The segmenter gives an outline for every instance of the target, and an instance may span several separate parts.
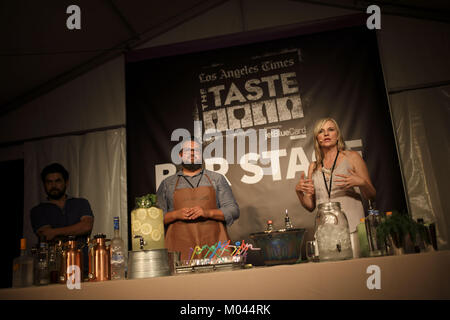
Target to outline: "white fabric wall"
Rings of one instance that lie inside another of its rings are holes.
[[[389,16],[382,18],[382,28],[379,34],[379,49],[389,96],[391,113],[410,213],[414,219],[423,218],[425,222],[436,222],[438,235],[438,248],[443,249],[450,249],[450,207],[444,192],[449,189],[450,170],[448,169],[449,143],[447,123],[450,118],[450,92],[448,86],[438,86],[437,83],[450,83],[450,26],[443,23]]]
[[[448,122],[450,118],[450,86],[416,90],[391,95],[393,118],[396,130],[399,151],[401,155],[401,163],[404,173],[405,185],[409,199],[411,215],[414,219],[423,218],[425,222],[436,221],[438,237],[438,245],[441,249],[445,248],[449,249],[450,223],[450,204],[447,199],[447,192],[450,188],[450,169],[448,165],[450,157],[450,146],[448,134]]]
[[[66,192],[72,196],[86,198],[90,203],[94,216],[94,224],[92,235],[103,232],[110,239],[113,235],[113,217],[120,216],[121,235],[127,246],[127,207],[126,184],[126,136],[124,128],[90,133],[82,135],[53,138],[25,143],[24,148],[25,181],[24,198],[24,236],[29,240],[31,245],[38,241],[32,230],[29,215],[31,208],[47,198],[40,177],[41,170],[47,165],[54,162],[60,162],[69,172],[69,186]]]
[[[125,125],[125,94],[124,59],[120,57],[105,64],[4,116],[0,117],[0,143],[37,138],[121,125]],[[384,15],[382,6],[382,29],[378,33],[381,59],[388,91],[410,88],[449,80],[450,60],[450,25],[442,23],[394,16]],[[153,39],[140,48],[151,47],[289,24],[309,21],[350,14],[356,11],[284,0],[231,0]],[[434,148],[434,138],[422,139],[425,135],[402,124],[406,121],[403,117],[418,116],[425,113],[424,108],[430,106],[429,100],[435,108],[442,110],[443,99],[436,98],[440,89],[428,91],[417,89],[404,94],[389,95],[393,123],[397,140],[405,144],[399,149],[404,177],[408,177],[418,172],[427,177],[427,185],[435,185],[435,188],[429,187],[430,198],[425,206],[417,206],[416,202],[409,203],[413,214],[432,208],[438,211],[442,207],[439,223],[442,224],[440,245],[448,242],[444,230],[449,234],[449,211],[445,204],[442,188],[448,186],[445,181],[449,177],[439,173],[430,174],[425,168],[429,165],[422,159],[412,158],[409,150],[416,149],[429,154],[429,160],[437,171],[436,164],[449,157],[441,147]],[[21,154],[21,145],[0,149],[0,159],[10,159]],[[438,113],[431,112],[422,118],[421,126],[428,129],[441,119]],[[97,190],[90,190],[85,195],[91,202],[110,201],[98,196]],[[435,126],[433,130],[433,137],[446,137],[447,127]],[[100,209],[97,213],[96,228],[100,223],[100,217],[107,212]],[[71,173],[85,180],[85,173],[73,171],[79,168],[74,168]],[[121,196],[126,197],[126,180],[122,182]],[[112,223],[107,215],[104,223]],[[411,186],[407,184],[408,193],[412,192]],[[436,217],[440,215],[437,211],[433,211]],[[91,139],[90,133],[84,139]],[[415,198],[412,193],[408,198]],[[407,163],[411,164],[409,170]],[[75,153],[74,158],[79,156]]]

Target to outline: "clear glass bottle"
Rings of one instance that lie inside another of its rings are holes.
[[[114,236],[111,241],[111,279],[116,280],[125,279],[126,268],[127,264],[126,254],[127,252],[124,245],[124,242],[120,235],[119,217],[114,217]]]
[[[427,247],[427,236],[425,224],[423,218],[418,218],[417,221],[418,229],[416,235],[415,247],[415,251],[416,253],[425,252]]]
[[[385,239],[386,255],[393,255],[395,254],[395,250],[392,238],[389,234]],[[387,212],[386,212],[384,217],[382,217],[382,221],[386,221],[392,217],[392,213],[393,212],[389,211]]]
[[[374,209],[369,200],[369,207],[368,214],[365,220],[366,224],[366,230],[368,238],[369,244],[370,256],[381,256],[386,254],[386,247],[385,242],[377,238],[377,230],[378,225],[382,222],[382,218],[378,210]]]
[[[350,236],[348,221],[345,214],[341,209],[339,202],[330,202],[319,204],[315,222],[315,235],[319,251],[319,257],[320,261],[326,261],[350,259],[353,259],[353,253]]]
[[[49,271],[50,283],[58,283],[59,281],[59,267],[57,251],[57,243],[53,243],[49,245],[48,250],[48,265]]]
[[[267,226],[265,231],[266,233],[274,231],[273,230],[273,224],[272,220],[268,220],[267,222]]]
[[[288,215],[288,211],[286,208],[285,215],[285,229],[288,230],[292,229],[294,228],[292,224],[289,216]]]
[[[33,285],[38,285],[38,280],[37,282],[38,276],[38,258],[39,248],[39,244],[38,242],[35,246],[31,247],[31,256],[33,259]]]
[[[48,264],[49,263],[48,258],[48,246],[47,242],[43,241],[41,241],[39,245],[39,248],[37,260],[37,279],[36,284],[39,285],[48,285],[50,281],[49,267]]]
[[[27,254],[26,245],[26,239],[22,238],[20,242],[20,256],[13,259],[13,270],[12,287],[15,288],[31,286],[33,285],[33,279],[34,273],[33,264],[34,260],[31,256]]]

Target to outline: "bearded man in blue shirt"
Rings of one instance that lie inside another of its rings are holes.
[[[46,241],[51,241],[58,238],[63,238],[67,236],[75,236],[77,241],[84,243],[91,232],[93,227],[94,217],[88,200],[81,198],[75,198],[66,194],[66,190],[69,182],[69,173],[63,166],[58,163],[54,163],[45,167],[41,173],[41,177],[47,197],[47,200],[32,208],[30,216],[33,230],[40,238],[44,237]]]

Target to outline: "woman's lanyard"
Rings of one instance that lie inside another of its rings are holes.
[[[328,187],[325,176],[325,174],[322,170],[322,173],[324,181],[327,191],[330,200],[332,185],[332,175],[335,168],[336,163],[339,153],[339,149],[338,151],[334,161],[331,171],[330,178],[330,185],[328,189]],[[322,164],[322,168],[324,167],[323,162],[322,160],[321,166]]]
[[[195,189],[191,182],[183,175],[182,177],[184,178],[193,189]],[[198,181],[196,188],[198,188],[199,184],[202,179],[204,171],[203,170],[199,180]]]

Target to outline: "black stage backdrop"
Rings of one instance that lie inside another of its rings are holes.
[[[228,230],[233,241],[249,240],[249,233],[264,231],[267,219],[272,219],[276,229],[283,227],[286,208],[295,227],[313,228],[314,214],[302,208],[294,191],[302,170],[306,171],[313,158],[313,126],[317,119],[330,116],[337,120],[348,147],[361,153],[367,164],[371,178],[377,190],[377,206],[381,211],[406,210],[406,204],[378,51],[375,33],[362,26],[334,30],[187,54],[128,62],[126,66],[128,211],[133,210],[135,197],[148,193],[155,193],[162,179],[176,171],[171,161],[172,148],[182,140],[170,141],[174,130],[184,128],[194,135],[194,119],[202,121],[201,129],[215,132],[215,140],[204,151],[223,144],[225,152],[211,152],[215,159],[206,159],[208,168],[223,173],[231,184],[233,192],[241,210],[241,217]],[[245,151],[240,153],[236,145],[247,134]],[[279,146],[271,149],[271,141],[279,135]],[[269,134],[259,136],[259,129],[268,129]],[[249,144],[251,135],[258,140],[254,146]]]

